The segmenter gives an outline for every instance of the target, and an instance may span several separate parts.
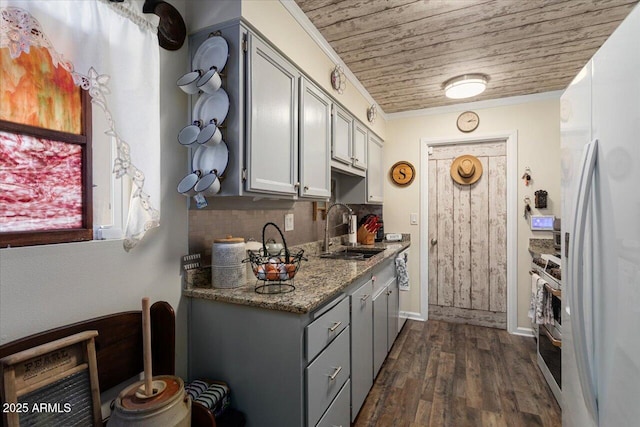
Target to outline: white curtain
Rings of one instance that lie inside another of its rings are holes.
[[[142,13],[142,0],[126,0],[122,3],[113,3],[106,0],[0,0],[0,47],[8,47],[14,57],[28,51],[30,46],[40,46],[48,49],[55,63],[71,72],[76,83],[91,94],[94,114],[105,114],[109,128],[103,131],[116,140],[118,154],[114,164],[114,174],[119,177],[128,176],[132,181],[132,192],[125,234],[124,247],[127,251],[137,245],[147,230],[159,226],[160,212],[160,146],[159,123],[159,49],[157,37],[157,19],[155,15]]]

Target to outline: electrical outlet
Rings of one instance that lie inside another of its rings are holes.
[[[295,214],[291,213],[289,214],[285,214],[284,221],[284,231],[293,231],[294,229],[294,215]]]

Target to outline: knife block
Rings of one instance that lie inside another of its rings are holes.
[[[370,233],[363,225],[359,227],[357,234],[357,239],[358,243],[367,245],[371,245],[374,244],[375,240],[375,233]]]

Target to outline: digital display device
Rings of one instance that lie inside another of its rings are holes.
[[[551,215],[532,215],[530,219],[531,230],[538,231],[550,231],[554,230],[553,226],[555,217]]]

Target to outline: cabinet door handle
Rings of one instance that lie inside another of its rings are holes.
[[[296,189],[300,187],[300,182],[296,182],[294,185],[294,189],[295,187]]]
[[[308,186],[304,186],[304,190],[306,193],[309,189],[309,187]]]
[[[388,290],[386,294],[389,295],[390,295],[394,292],[392,290]]]
[[[333,367],[335,370],[333,374],[329,375],[326,376],[328,376],[330,381],[334,381],[339,373],[341,372],[342,368],[341,366],[337,367]]]
[[[328,328],[329,330],[329,331],[333,332],[343,323],[340,321],[336,322],[334,322],[333,326]]]
[[[370,295],[368,294],[366,294],[362,296],[361,299],[362,302],[366,301],[366,299],[368,299]]]

